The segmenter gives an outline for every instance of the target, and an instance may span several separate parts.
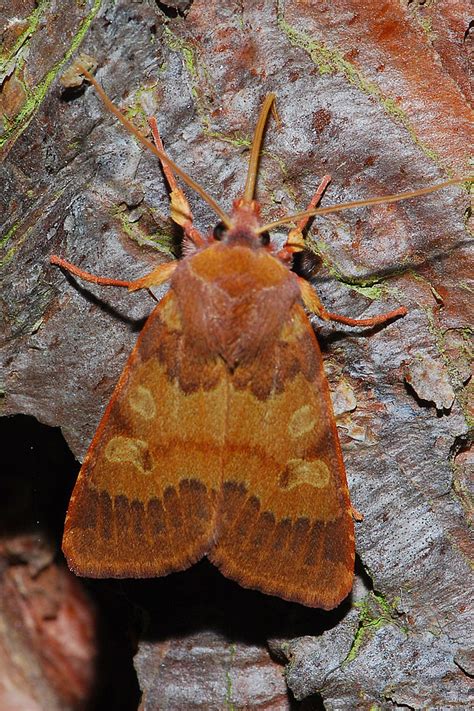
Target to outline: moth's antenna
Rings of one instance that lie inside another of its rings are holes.
[[[203,200],[207,202],[227,228],[230,229],[233,224],[231,219],[219,206],[210,195],[168,156],[160,150],[139,131],[118,109],[92,75],[84,66],[80,65],[78,69],[94,87],[107,109],[116,116],[129,132],[133,134],[147,149],[156,155],[159,159],[165,163],[193,190],[202,197]]]
[[[324,215],[339,212],[348,209],[371,205],[393,203],[428,194],[452,185],[473,181],[474,176],[469,176],[462,178],[455,178],[429,187],[407,192],[378,197],[371,198],[364,200],[349,202],[322,208],[318,208],[286,216],[273,222],[267,224],[260,227],[256,230],[257,234],[269,231],[283,224],[290,222],[297,221],[303,218],[318,215]]]
[[[244,202],[249,203],[253,200],[262,141],[267,118],[275,97],[275,93],[268,93],[266,96],[260,112],[252,143],[250,156],[247,175],[243,197]]]

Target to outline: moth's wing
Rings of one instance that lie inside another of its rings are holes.
[[[207,553],[214,532],[216,495],[221,481],[221,454],[224,435],[226,376],[222,361],[211,361],[193,351],[193,345],[185,343],[174,295],[169,291],[149,318],[122,374],[87,454],[70,501],[62,546],[70,566],[77,574],[93,577],[139,577],[158,576],[187,567]]]
[[[225,574],[242,585],[310,606],[332,609],[344,599],[352,588],[354,563],[354,530],[345,472],[320,351],[311,326],[301,306],[295,305],[280,340],[259,356],[259,360],[237,369],[229,384],[226,435],[224,450],[223,478],[215,543],[207,557]]]

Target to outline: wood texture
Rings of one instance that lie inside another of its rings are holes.
[[[152,4],[120,2],[41,4],[38,23],[32,22],[26,2],[9,4],[3,45],[12,55],[2,69],[3,152],[2,177],[2,412],[31,414],[46,424],[60,425],[73,452],[82,459],[145,316],[154,306],[149,298],[80,287],[75,291],[47,263],[49,255],[60,250],[92,272],[133,278],[147,272],[161,249],[165,260],[176,247],[160,170],[104,113],[92,91],[64,92],[57,79],[78,46],[100,62],[99,79],[124,110],[157,114],[167,151],[225,205],[238,192],[254,118],[266,90],[277,91],[281,128],[268,131],[258,190],[268,219],[305,205],[323,173],[333,173],[327,203],[414,188],[466,171],[472,132],[470,125],[472,91],[469,78],[470,8],[467,2],[421,4],[332,2],[218,3],[195,1],[185,16],[167,17]],[[190,705],[222,708],[225,701],[252,706],[254,692],[236,671],[254,633],[260,645],[271,637],[273,653],[290,659],[287,680],[298,699],[319,694],[327,708],[345,709],[465,705],[469,692],[472,584],[467,562],[471,549],[466,411],[470,372],[466,341],[472,298],[472,260],[466,226],[467,194],[456,188],[412,203],[351,213],[314,223],[310,234],[324,265],[315,277],[322,300],[331,311],[369,316],[402,297],[411,314],[402,321],[368,336],[325,325],[320,333],[331,389],[336,392],[343,449],[355,505],[366,517],[356,528],[360,580],[353,597],[359,606],[334,615],[263,604],[259,595],[224,587],[207,567],[148,584],[148,595],[127,591],[127,601],[138,597],[159,627],[150,644],[181,639],[181,668],[173,655],[160,656],[165,666],[137,664],[141,687],[150,699],[166,692],[170,708],[182,706],[182,684],[173,686],[173,669],[190,669]],[[441,412],[406,387],[404,377],[412,362],[434,359],[449,379],[456,397],[452,407]],[[208,659],[221,647],[205,636],[210,625],[229,636],[229,657],[219,652],[221,682],[208,687],[196,659],[197,639],[207,639]],[[265,678],[277,679],[272,661],[268,677],[262,655],[252,668],[267,692],[262,708],[290,708],[282,686],[264,686]],[[214,221],[206,207],[192,202],[197,224],[205,231]],[[123,598],[123,587],[109,588],[106,603]],[[208,615],[206,594],[215,608]]]

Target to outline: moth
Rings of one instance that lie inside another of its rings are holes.
[[[186,245],[183,259],[158,266],[150,274],[131,282],[95,276],[54,255],[50,262],[89,282],[138,290],[169,282],[169,290],[150,315],[122,373],[85,458],[70,500],[62,545],[70,568],[79,575],[91,577],[154,577],[185,569],[205,556],[225,575],[243,586],[309,606],[331,610],[352,591],[354,563],[354,516],[322,358],[307,312],[348,325],[372,327],[408,313],[403,306],[376,317],[359,320],[328,312],[309,283],[291,271],[292,255],[305,249],[303,233],[310,217],[358,205],[394,201],[427,193],[458,181],[406,193],[325,208],[316,208],[330,178],[324,177],[306,211],[263,225],[254,192],[263,135],[275,94],[266,95],[256,126],[243,195],[235,200],[229,215],[164,152],[155,118],[149,120],[153,143],[122,115],[88,71],[81,69],[107,106],[136,138],[159,158],[171,192],[171,218],[182,228]],[[213,233],[205,237],[195,228],[187,198],[177,183],[176,175],[208,202],[220,220]],[[287,222],[297,222],[281,249],[272,244],[268,231]]]

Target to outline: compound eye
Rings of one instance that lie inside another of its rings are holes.
[[[270,242],[270,236],[268,232],[264,232],[260,234],[260,241],[262,246],[267,246]]]
[[[213,235],[214,239],[218,241],[222,240],[223,237],[226,231],[226,228],[223,222],[220,222],[215,225],[213,232]]]

